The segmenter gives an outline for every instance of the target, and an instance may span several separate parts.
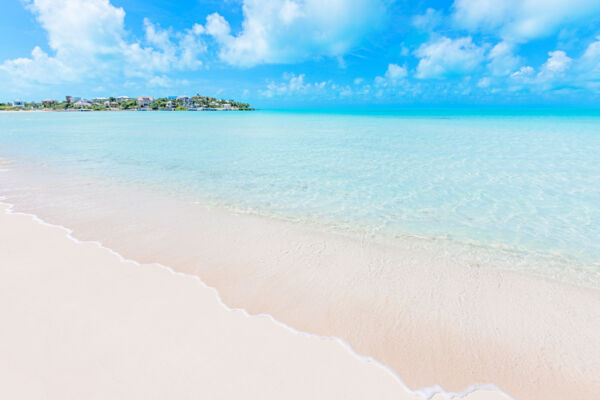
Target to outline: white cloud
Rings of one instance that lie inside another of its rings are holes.
[[[428,8],[424,14],[414,16],[412,21],[414,26],[419,29],[427,31],[431,31],[433,30],[442,23],[443,17],[441,13],[432,8]]]
[[[160,49],[165,49],[171,47],[170,36],[169,32],[160,28],[152,23],[148,18],[144,18],[145,35],[147,42],[155,46]]]
[[[516,70],[521,61],[520,57],[513,55],[513,45],[503,41],[494,46],[488,55],[489,62],[488,67],[493,76],[505,76],[510,74]]]
[[[207,16],[206,21],[206,25],[205,29],[208,34],[213,36],[219,41],[226,42],[229,38],[231,29],[228,22],[222,16],[217,13],[214,13]]]
[[[190,83],[186,80],[172,79],[167,76],[163,74],[164,75],[158,76],[154,76],[147,81],[147,84],[151,86],[168,87],[186,85]]]
[[[511,74],[510,78],[514,83],[525,85],[535,90],[546,90],[566,85],[574,87],[586,88],[595,91],[600,91],[600,35],[596,41],[592,42],[587,48],[581,57],[573,59],[567,55],[565,51],[559,50],[553,51],[548,53],[548,59],[539,67],[539,71],[536,73],[535,69],[529,66],[523,67],[519,70]]]
[[[327,86],[328,82],[324,81],[311,83],[305,82],[305,74],[296,75],[292,73],[290,74],[287,73],[283,75],[284,81],[277,83],[271,80],[267,85],[267,89],[260,91],[260,94],[266,97],[284,96],[294,94],[306,94],[317,91],[322,91]]]
[[[405,78],[407,75],[407,71],[405,67],[402,67],[396,64],[389,64],[386,72],[385,77],[390,80],[395,81]]]
[[[202,64],[199,57],[207,48],[199,36],[204,32],[204,28],[197,24],[181,33],[174,34],[169,30],[162,29],[147,19],[144,19],[145,39],[152,46],[142,46],[139,42],[122,46],[123,55],[128,66],[125,71],[126,75],[133,76],[146,76],[154,72],[167,72],[172,69],[182,70],[199,68]]]
[[[600,80],[600,36],[598,36],[596,41],[591,43],[586,50],[580,59],[578,63],[579,73],[583,76],[589,79],[596,80]]]
[[[220,46],[220,58],[231,65],[248,67],[265,63],[288,63],[320,56],[340,57],[360,43],[364,36],[376,26],[384,10],[384,0],[339,0],[324,2],[320,0],[272,0],[268,2],[261,0],[244,0],[243,5],[244,18],[241,32],[237,35],[232,35],[229,23],[217,13],[207,16],[206,31],[213,36]]]
[[[287,95],[296,92],[302,92],[309,89],[314,85],[307,83],[303,82],[306,75],[302,74],[298,75],[292,74],[284,74],[283,79],[284,77],[284,82],[277,83],[272,81],[267,84],[267,89],[260,92],[264,97],[270,97]]]
[[[344,97],[348,97],[354,95],[354,93],[350,86],[346,85],[347,86],[342,87],[340,91],[340,96]]]
[[[407,75],[407,71],[406,67],[400,66],[396,64],[389,64],[386,72],[383,77],[377,76],[374,81],[375,85],[379,87],[384,87],[389,85],[394,86],[403,80]]]
[[[124,9],[115,7],[107,0],[27,0],[26,6],[34,15],[40,24],[47,32],[49,45],[54,54],[49,55],[36,46],[29,57],[6,60],[0,65],[0,71],[4,73],[13,87],[26,86],[37,84],[56,84],[94,79],[105,82],[112,77],[132,76],[152,77],[155,72],[166,72],[172,69],[196,69],[202,64],[198,57],[206,49],[199,36],[205,31],[201,25],[195,25],[190,29],[174,34],[169,30],[164,30],[147,20],[144,21],[146,45],[136,42],[131,43],[126,40],[127,36],[124,26]]]
[[[596,0],[454,0],[454,19],[461,27],[469,29],[497,33],[505,40],[523,42],[552,34],[566,24],[577,22],[593,17],[595,13],[600,12],[600,1]]]
[[[560,78],[564,78],[567,71],[571,66],[574,60],[568,57],[564,51],[556,50],[558,51],[548,52],[549,57],[547,61],[543,64],[537,77],[540,82],[545,82],[552,81],[556,80]]]
[[[30,58],[19,58],[5,61],[0,65],[0,69],[14,85],[53,84],[78,81],[89,75],[93,68],[98,68],[98,60],[102,57],[113,57],[119,53],[123,35],[124,11],[111,5],[107,0],[32,0],[25,3],[26,7],[33,13],[40,24],[48,33],[48,44],[55,53],[52,57],[37,46],[33,49]]]
[[[470,37],[459,38],[454,40],[446,37],[442,37],[433,40],[420,46],[414,54],[420,59],[418,64],[416,77],[421,79],[432,78],[442,78],[448,76],[465,74],[473,71],[480,65],[484,58],[484,49],[474,44]]]
[[[58,53],[82,52],[95,54],[112,53],[118,48],[124,33],[124,21],[125,13],[123,9],[115,7],[107,0],[27,0],[25,4],[30,11],[34,14],[42,27],[47,31],[50,47]]]
[[[559,86],[566,83],[577,85],[586,82],[582,77],[568,74],[568,71],[572,69],[576,63],[581,62],[582,59],[574,60],[568,56],[564,51],[558,50],[547,53],[549,57],[545,63],[540,66],[539,70],[536,75],[535,69],[530,66],[525,66],[510,75],[512,82],[522,85],[526,85],[539,90],[547,90],[557,85]]]
[[[49,57],[40,47],[36,46],[31,53],[31,58],[24,57],[6,61],[0,65],[0,71],[4,73],[18,85],[41,84],[56,84],[71,81],[78,76],[71,66],[54,57]]]
[[[535,69],[530,66],[523,66],[517,71],[511,74],[511,78],[517,81],[526,82],[531,81],[535,73]]]
[[[483,77],[478,81],[477,86],[480,88],[487,88],[491,86],[492,82],[491,78],[487,77]]]

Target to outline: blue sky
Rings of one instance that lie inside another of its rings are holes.
[[[0,18],[0,100],[62,98],[67,94],[85,97],[116,95],[161,95],[200,94],[244,100],[260,107],[283,107],[437,105],[597,106],[600,99],[600,0],[452,0],[448,1],[368,0],[60,0],[5,0]]]

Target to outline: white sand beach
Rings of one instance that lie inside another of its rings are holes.
[[[461,393],[477,384],[493,384],[517,399],[537,400],[590,399],[600,394],[600,382],[595,371],[600,370],[600,342],[595,340],[600,329],[600,294],[598,290],[503,269],[462,259],[455,249],[431,248],[440,244],[410,240],[399,240],[389,244],[312,229],[306,226],[249,215],[236,214],[145,191],[69,175],[58,177],[51,174],[12,168],[1,175],[4,192],[17,211],[35,214],[45,221],[70,228],[77,239],[96,241],[130,259],[146,264],[159,263],[200,279],[215,288],[228,306],[242,308],[254,314],[268,314],[287,325],[305,332],[343,338],[359,353],[369,356],[388,366],[414,391],[439,385],[449,392]]]
[[[68,238],[65,229],[40,223],[31,216],[6,213],[8,206],[3,204],[0,210],[0,391],[0,399],[196,399],[200,398],[221,399],[424,399],[422,395],[409,392],[395,376],[379,364],[359,357],[338,340],[297,333],[266,316],[249,316],[243,312],[229,310],[219,301],[216,291],[207,287],[194,277],[174,273],[158,265],[142,265],[121,259],[118,255],[94,243],[77,242]],[[469,400],[508,400],[508,396],[493,390],[478,390],[463,397]],[[445,394],[434,394],[434,400],[449,399]]]

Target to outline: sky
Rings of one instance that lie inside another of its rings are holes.
[[[302,107],[366,107],[478,105],[499,106],[600,106],[600,0],[178,0],[2,0],[3,10],[0,16],[0,101],[58,99],[70,94],[79,97],[201,95],[246,101],[258,107],[273,108]]]

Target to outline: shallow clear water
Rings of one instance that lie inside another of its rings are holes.
[[[406,234],[447,238],[454,241],[561,257],[582,268],[598,273],[600,254],[600,115],[532,113],[420,111],[397,113],[320,113],[316,112],[180,113],[0,113],[0,156],[63,171],[111,179],[129,185],[140,186],[201,202],[221,205],[236,210],[322,224],[339,228],[389,235]]]

